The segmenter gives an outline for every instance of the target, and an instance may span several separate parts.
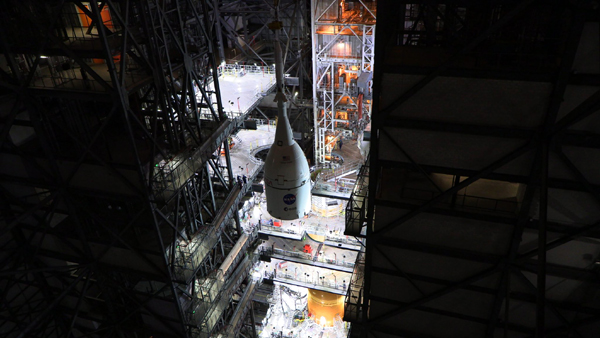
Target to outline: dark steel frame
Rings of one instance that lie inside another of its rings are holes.
[[[407,66],[385,65],[389,45],[401,40],[403,34],[420,37],[424,46],[438,46],[434,20],[442,21],[450,27],[455,27],[457,21],[464,22],[456,10],[477,5],[471,1],[413,1],[403,2],[378,0],[378,30],[375,61],[373,126],[371,144],[368,205],[366,215],[367,248],[362,303],[358,305],[363,315],[356,315],[352,335],[358,337],[378,337],[378,332],[400,337],[430,337],[421,332],[410,332],[400,327],[387,327],[382,321],[413,309],[473,322],[487,327],[485,337],[491,337],[512,331],[538,338],[567,331],[577,337],[584,337],[578,327],[596,322],[599,316],[582,304],[551,301],[546,297],[546,278],[551,276],[584,281],[593,285],[598,283],[597,274],[589,268],[576,268],[549,264],[546,260],[546,252],[583,236],[597,237],[598,222],[577,229],[548,221],[548,190],[554,188],[588,192],[594,200],[600,201],[599,187],[591,182],[563,151],[563,146],[576,146],[592,149],[597,147],[597,134],[574,132],[567,128],[596,112],[600,103],[597,91],[561,119],[556,119],[568,84],[598,85],[594,76],[572,74],[572,68],[585,20],[592,20],[591,10],[597,14],[597,9],[582,3],[573,4],[566,1],[553,1],[546,4],[551,11],[561,11],[567,15],[570,28],[565,34],[559,65],[551,73],[532,75],[518,73],[462,69],[454,63],[463,55],[473,51],[484,41],[498,32],[533,5],[540,5],[541,1],[488,1],[483,4],[489,8],[505,6],[511,10],[470,40],[438,66],[423,68]],[[539,127],[527,129],[474,125],[393,117],[389,115],[439,76],[467,77],[547,82],[552,84],[544,120]],[[398,132],[399,128],[417,130],[423,133],[430,131],[472,135],[482,135],[523,140],[521,146],[477,171],[448,167],[435,167],[416,162],[391,135]],[[390,237],[390,232],[420,213],[430,213],[498,223],[513,227],[510,246],[504,256],[488,256],[462,249],[413,243]],[[455,196],[456,192],[481,178],[526,184],[526,190],[518,213],[509,217],[449,209],[438,205],[440,201]],[[455,180],[454,187],[436,194],[430,200],[415,204],[386,201],[377,197],[382,185],[382,170],[388,168],[402,168],[424,175],[435,187],[428,174],[441,173],[469,178],[463,181]],[[407,273],[385,254],[390,247],[484,263],[489,267],[459,281],[449,281]],[[449,294],[457,290],[469,290],[495,296],[489,314],[475,317],[425,306],[427,302]],[[374,272],[385,275],[403,277],[422,295],[412,302],[401,302],[371,295],[372,276]],[[379,98],[388,88],[380,87],[385,73],[420,74],[423,78],[393,102],[382,108]],[[525,328],[500,319],[509,317],[510,300],[535,304],[536,322]],[[528,175],[503,175],[493,171],[523,155],[533,158]],[[405,209],[407,213],[385,227],[375,227],[375,210],[378,206]],[[549,176],[549,154],[559,158],[576,179],[557,179]],[[524,229],[535,230],[538,236],[537,248],[519,254],[519,247]],[[380,143],[384,138],[396,146],[398,152],[404,155],[401,160],[379,159]],[[393,305],[393,309],[376,316],[369,313],[371,301]],[[416,6],[419,10],[410,29],[404,30],[408,6]],[[495,288],[483,288],[473,283],[493,275],[498,277]],[[420,290],[415,281],[444,285],[437,291],[428,293]],[[558,309],[589,314],[586,320],[566,319]],[[546,311],[557,317],[561,325],[559,329],[548,329]],[[511,280],[519,280],[528,286],[529,293],[512,290]],[[393,268],[387,269],[374,266],[375,255],[385,258]],[[537,275],[537,285],[532,284],[523,272]],[[537,208],[533,200],[539,201],[539,219],[533,219],[531,215]],[[548,241],[548,231],[561,234],[560,238]],[[442,33],[447,38],[457,32],[447,30]],[[445,5],[446,13],[439,12],[439,4]]]
[[[220,236],[205,257],[199,257],[188,278],[182,279],[176,260],[183,245],[202,240],[201,235],[220,226],[231,243],[240,235],[238,214],[230,208],[247,191],[238,189],[232,173],[227,137],[240,122],[227,120],[220,101],[215,53],[218,33],[218,12],[211,11],[206,1],[180,0],[173,1],[109,0],[39,2],[24,0],[0,4],[0,56],[4,62],[0,74],[2,124],[0,128],[0,155],[5,169],[0,176],[1,239],[0,306],[8,315],[0,322],[0,330],[9,337],[65,337],[140,336],[191,337],[193,329],[199,327],[186,312],[196,292],[195,283],[216,268],[216,257],[226,255]],[[40,74],[47,70],[60,75],[73,69],[81,73],[48,87],[39,85]],[[58,59],[67,61],[58,70],[44,65]],[[87,27],[71,25],[85,17],[92,23]],[[211,119],[200,118],[200,109],[208,109]],[[18,128],[24,128],[26,137],[18,142]],[[100,67],[91,59],[103,60]]]

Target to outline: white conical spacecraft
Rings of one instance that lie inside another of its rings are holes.
[[[287,114],[287,100],[283,92],[284,79],[281,47],[278,41],[278,33],[275,29],[275,39],[274,43],[276,67],[276,86],[277,90],[275,98],[278,109],[278,119],[274,141],[267,155],[264,170],[265,191],[267,202],[267,210],[272,217],[284,220],[293,220],[304,216],[311,208],[311,186],[309,166],[306,158],[300,146],[293,140],[291,128]]]

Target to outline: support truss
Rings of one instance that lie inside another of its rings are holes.
[[[332,161],[332,151],[340,139],[356,137],[362,132],[370,120],[371,106],[371,79],[374,68],[374,59],[376,8],[375,2],[340,2],[336,0],[314,0],[311,7],[313,66],[313,96],[316,163],[322,164]]]

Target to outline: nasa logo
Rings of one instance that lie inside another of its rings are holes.
[[[283,197],[283,199],[284,203],[288,205],[294,204],[296,200],[296,196],[293,194],[288,194]]]

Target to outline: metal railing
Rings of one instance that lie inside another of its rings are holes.
[[[247,193],[251,188],[253,182],[255,181],[258,174],[262,169],[263,164],[265,163],[262,161],[252,161],[254,165],[255,166],[249,166],[248,169],[247,173],[245,174],[247,178],[247,183],[242,185],[241,189],[243,190],[243,193]],[[224,178],[225,182],[229,183],[229,178],[230,177],[226,176]],[[233,180],[236,180],[235,176]]]
[[[252,300],[253,296],[258,288],[258,282],[253,280],[248,286],[244,292],[238,306],[235,311],[230,322],[221,332],[219,337],[224,338],[235,338],[244,323],[244,318],[250,308],[249,304]]]
[[[173,266],[174,273],[177,280],[185,281],[189,280],[200,267],[205,257],[217,243],[226,223],[231,220],[226,218],[221,224],[217,224],[213,226],[208,226],[203,228],[185,245],[177,245]],[[170,250],[166,250],[168,259],[170,255]]]
[[[245,232],[242,235],[225,259],[221,265],[220,270],[223,270],[224,277],[228,277],[234,270],[232,269],[245,257],[248,246],[249,248],[258,238],[258,234],[259,228],[255,227],[250,231]]]
[[[329,181],[355,170],[358,170],[363,163],[363,160],[353,160],[346,163],[336,168],[329,168],[325,166],[322,169],[319,175],[319,179],[323,181]]]
[[[275,76],[276,74],[274,65],[270,66],[246,65],[241,65],[237,63],[231,64],[222,63],[222,64],[218,66],[217,71],[219,77],[224,76],[243,76],[246,74],[256,74],[266,76]]]
[[[257,123],[257,125],[270,125],[268,126],[276,127],[276,120],[272,120],[256,118],[252,120],[255,120]]]
[[[224,284],[224,280],[222,271],[218,270],[209,275],[201,284],[197,289],[197,296],[192,300],[192,304],[188,309],[188,323],[195,323],[199,324],[203,319],[211,308],[219,296]]]
[[[265,224],[262,222],[261,226],[261,230],[274,232],[278,232],[284,234],[297,234],[302,235],[306,232],[307,233],[324,236],[326,241],[334,242],[357,246],[363,246],[361,240],[352,237],[346,236],[336,236],[318,226],[312,225],[305,225],[299,230],[287,228],[278,227]]]
[[[259,254],[268,256],[273,257],[277,255],[285,257],[296,258],[312,261],[313,257],[310,253],[290,251],[274,248],[262,247],[260,248],[259,249]]]
[[[369,172],[369,168],[367,165],[363,165],[359,172],[358,178],[346,207],[345,217],[346,227],[345,233],[356,236],[361,235],[362,228],[365,223],[366,217],[366,210],[368,199]]]
[[[361,251],[358,255],[354,269],[346,295],[346,302],[344,308],[344,321],[360,321],[362,317],[362,308],[364,281],[364,274],[365,262],[364,251]]]
[[[261,229],[263,230],[288,234],[302,234],[305,230],[297,231],[294,229],[284,229],[281,227],[274,226],[263,224],[267,221],[263,221],[262,223],[261,221]]]
[[[261,99],[275,87],[276,80],[275,77],[275,66],[269,66],[246,65],[232,64],[226,64],[222,63],[217,69],[218,77],[224,77],[228,76],[237,77],[241,77],[248,74],[257,75],[261,75],[269,80],[266,83],[262,84],[260,88],[256,88],[253,92],[252,97],[252,104],[242,110],[239,106],[235,110],[235,105],[230,108],[229,106],[224,106],[223,108],[229,118],[233,118],[246,115],[252,111],[259,103]]]
[[[215,125],[211,135],[205,141],[200,147],[191,147],[179,154],[166,161],[162,161],[156,164],[154,170],[154,175],[152,179],[152,186],[155,198],[166,201],[176,193],[191,176],[200,171],[205,163],[215,152],[233,129],[236,125],[230,120],[226,120]]]
[[[350,194],[357,180],[341,177],[350,173],[353,171],[358,171],[362,163],[362,160],[354,160],[343,165],[337,168],[322,167],[315,181],[315,189],[326,191],[337,192],[344,194]]]
[[[362,246],[363,245],[362,241],[355,238],[347,236],[344,237],[340,236],[332,236],[328,235],[327,237],[326,235],[326,240],[328,241],[346,244],[358,246]]]
[[[232,190],[222,208],[226,208],[229,204],[228,210],[222,209],[215,221],[214,225],[210,225],[201,229],[186,246],[180,245],[176,248],[173,268],[175,276],[178,280],[189,280],[199,268],[202,262],[208,253],[216,244],[223,231],[226,224],[233,222],[233,218],[237,211],[237,207],[242,198],[251,188],[251,184],[244,184],[241,188]],[[257,238],[259,229],[254,229],[249,235],[249,241]],[[167,250],[168,259],[171,251]],[[256,175],[258,168],[252,174]],[[252,180],[256,176],[251,176]]]
[[[258,253],[274,258],[278,258],[275,256],[291,258],[296,258],[308,261],[313,261],[313,257],[310,253],[301,252],[289,251],[276,248],[260,248]],[[355,264],[354,262],[342,260],[326,258],[320,258],[316,260],[320,262],[341,267],[353,268]]]
[[[299,284],[318,287],[332,289],[336,290],[345,291],[348,286],[345,282],[341,283],[334,281],[323,279],[318,282],[315,282],[314,278],[306,277],[306,275],[304,279],[300,278],[295,278],[294,274],[290,274],[282,271],[277,271],[276,273],[272,272],[268,276],[272,278],[277,278],[284,281],[289,281],[294,283],[291,284]]]
[[[247,154],[249,159],[253,162],[257,164],[262,164],[265,163],[261,160],[255,157],[256,154],[261,151],[270,148],[273,142],[273,140],[269,139],[260,139],[249,143],[247,150]]]
[[[317,190],[333,192],[338,192],[344,194],[350,194],[355,181],[350,179],[341,179],[337,182],[326,182],[320,181],[314,184],[314,188]]]
[[[198,318],[196,317],[189,318],[195,321],[190,321],[193,324],[197,323],[198,326],[192,328],[192,334],[196,337],[206,338],[210,337],[212,332],[224,311],[228,306],[234,293],[248,275],[253,265],[257,259],[254,256],[250,258],[246,256],[244,259],[229,278],[221,289],[217,299],[208,305],[209,309],[204,314],[200,322],[194,320]]]
[[[241,199],[251,188],[251,184],[245,184],[240,187],[232,189],[220,209],[219,213],[213,224],[208,224],[202,228],[192,236],[192,239],[186,242],[182,241],[171,245],[177,245],[174,251],[175,257],[172,258],[174,275],[177,280],[188,281],[200,267],[207,254],[216,244],[225,226],[233,221],[234,216],[237,211],[237,206]],[[195,159],[207,154],[201,149],[194,156],[188,159],[190,161],[199,160],[200,162],[201,158]],[[250,177],[250,181],[254,180],[261,167],[257,167],[252,170]],[[182,163],[177,163],[184,166],[187,171],[180,171],[188,175],[193,169]],[[171,261],[172,249],[168,248],[166,251],[168,260]],[[164,200],[167,196],[163,191],[158,191],[159,197],[161,193]],[[163,207],[163,213],[172,217],[166,210],[167,206]],[[224,178],[226,183],[229,185],[229,179],[227,174]],[[254,234],[249,233],[250,236],[257,236],[257,229]],[[176,182],[172,182],[172,189],[176,187]],[[179,168],[175,162],[174,168]],[[164,173],[164,166],[162,170]]]

